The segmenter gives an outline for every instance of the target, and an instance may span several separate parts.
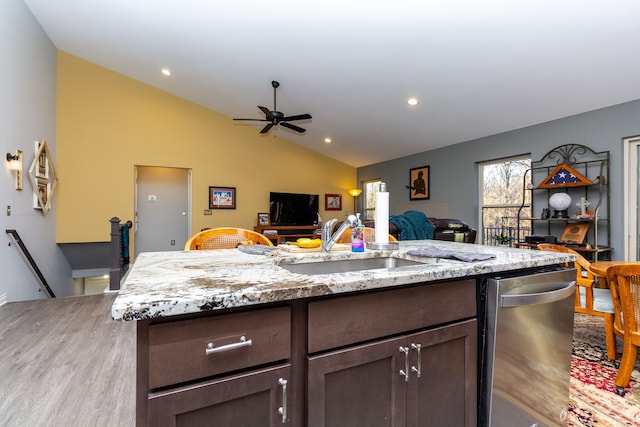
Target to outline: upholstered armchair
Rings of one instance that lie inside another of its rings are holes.
[[[467,243],[475,243],[477,231],[469,226],[466,222],[458,219],[450,219],[428,218],[434,227],[434,239]]]

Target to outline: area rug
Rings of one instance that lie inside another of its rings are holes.
[[[576,314],[574,325],[573,350],[571,368],[570,397],[567,426],[584,427],[601,427],[640,426],[640,365],[637,361],[631,380],[624,397],[618,396],[615,391],[615,380],[617,369],[613,362],[607,359],[603,320],[599,318],[582,314]],[[618,338],[618,353],[622,348],[622,342]],[[621,361],[619,353],[617,361]]]

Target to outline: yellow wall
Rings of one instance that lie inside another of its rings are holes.
[[[239,125],[230,118],[159,90],[66,53],[58,51],[57,102],[56,170],[59,178],[56,196],[56,241],[60,243],[109,241],[110,218],[134,219],[134,169],[135,165],[189,168],[193,170],[192,195],[192,228],[194,232],[206,227],[235,226],[252,229],[256,222],[257,212],[268,212],[269,191],[277,191],[320,194],[320,214],[324,220],[343,216],[344,209],[352,210],[352,199],[346,191],[356,185],[356,169],[281,138],[260,136],[258,127]],[[203,211],[208,208],[208,189],[209,185],[237,187],[238,198],[236,210],[214,210],[212,216],[205,216]],[[324,193],[337,193],[343,196],[343,211],[324,211]]]

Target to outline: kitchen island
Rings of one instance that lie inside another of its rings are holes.
[[[222,425],[290,425],[297,426],[362,425],[477,425],[477,279],[503,272],[554,266],[574,259],[566,254],[435,241],[402,241],[398,251],[291,253],[278,249],[266,255],[252,255],[236,249],[211,251],[144,253],[136,261],[111,309],[115,320],[137,320],[137,425],[193,425],[214,419]],[[427,247],[448,252],[495,256],[485,261],[469,262],[410,254]],[[390,268],[372,268],[367,264],[374,259],[391,259]],[[353,265],[358,261],[358,270],[329,273],[334,266]]]

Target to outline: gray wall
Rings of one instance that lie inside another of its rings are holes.
[[[538,160],[554,147],[571,143],[586,145],[595,151],[609,150],[611,154],[610,180],[611,200],[611,233],[614,259],[624,259],[623,234],[623,138],[640,135],[640,99],[630,102],[475,140],[359,168],[357,174],[359,182],[371,179],[381,179],[386,182],[390,193],[390,212],[401,213],[409,209],[421,210],[431,217],[448,217],[461,219],[478,228],[478,195],[477,162],[530,153],[533,161]],[[409,169],[430,164],[430,199],[426,201],[409,201],[409,190],[404,186],[409,185]]]
[[[15,301],[47,298],[45,294],[39,291],[39,282],[10,236],[6,234],[5,229],[16,229],[25,243],[56,296],[72,295],[74,285],[70,266],[55,242],[56,199],[54,195],[52,209],[44,216],[41,211],[33,209],[33,192],[27,174],[35,155],[33,141],[46,139],[55,163],[56,77],[56,49],[34,18],[22,0],[2,0],[0,4],[0,57],[5,58],[0,69],[0,153],[2,157],[0,171],[0,276],[0,295],[5,294],[8,301]],[[4,157],[7,152],[14,153],[17,148],[24,152],[24,182],[22,191],[14,190],[14,174],[7,170]],[[7,206],[11,206],[11,216],[6,215]]]

